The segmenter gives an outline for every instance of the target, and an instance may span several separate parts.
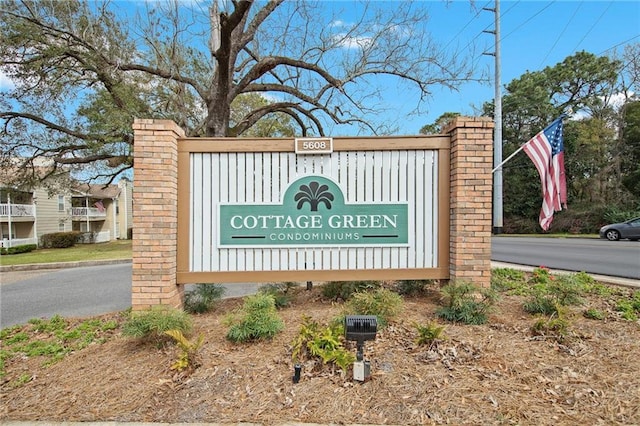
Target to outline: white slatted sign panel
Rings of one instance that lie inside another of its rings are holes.
[[[297,155],[293,153],[190,153],[191,173],[190,272],[196,272],[388,269],[437,268],[437,184],[437,150],[404,150],[398,151],[342,151],[318,155]],[[335,181],[342,189],[346,203],[407,203],[409,208],[409,247],[346,247],[218,248],[216,234],[219,203],[276,204],[283,202],[280,198],[290,183],[306,175],[322,175]]]

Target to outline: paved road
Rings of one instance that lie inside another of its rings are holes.
[[[640,279],[640,242],[624,241],[613,242],[601,239],[569,238],[532,238],[503,236],[492,238],[492,260],[497,261],[534,266],[544,266],[554,269],[559,269],[571,271],[582,271],[595,274],[636,279]]]
[[[4,328],[11,325],[25,322],[34,317],[50,317],[56,314],[73,317],[82,317],[123,310],[131,306],[131,264],[113,265],[75,268],[69,269],[51,270],[41,273],[35,273],[27,279],[12,283],[3,283],[0,287],[0,326]]]
[[[56,314],[66,317],[85,317],[126,310],[131,306],[131,278],[132,270],[131,263],[113,265],[82,267],[66,269],[26,271],[3,273],[0,289],[0,328],[27,322],[29,319],[42,317],[49,318]],[[235,297],[256,292],[260,284],[252,283],[236,283],[226,286],[224,297]]]

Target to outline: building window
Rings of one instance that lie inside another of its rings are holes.
[[[80,231],[83,232],[88,232],[88,227],[86,222],[81,222],[80,225]]]
[[[119,214],[119,204],[117,199],[114,200],[115,208],[115,213],[118,214]]]
[[[60,223],[59,221],[59,230],[60,232],[64,232],[65,230],[65,222],[61,221]]]
[[[64,212],[65,210],[65,204],[64,195],[58,195],[58,211],[60,212]],[[63,225],[64,227],[64,224]]]

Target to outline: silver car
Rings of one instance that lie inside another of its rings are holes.
[[[633,241],[636,241],[640,239],[640,217],[631,219],[621,223],[612,224],[603,226],[599,232],[600,238],[605,238],[611,241],[616,241],[622,239],[629,239]]]

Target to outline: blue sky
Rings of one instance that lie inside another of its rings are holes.
[[[538,71],[561,62],[567,57],[583,50],[598,55],[607,55],[623,51],[624,45],[640,43],[640,2],[619,0],[605,1],[504,1],[500,1],[501,52],[501,81],[503,86],[528,71]],[[475,0],[473,8],[468,1],[457,0],[449,3],[434,1],[422,2],[431,12],[430,27],[434,38],[449,46],[466,46],[474,41],[488,51],[494,52],[494,36],[481,31],[494,29],[494,13],[480,10],[484,7],[495,8],[495,0]],[[474,116],[474,106],[479,108],[484,101],[492,100],[494,96],[494,87],[492,82],[488,84],[470,83],[462,87],[459,92],[438,91],[427,106],[427,114],[399,121],[400,134],[416,134],[422,125],[434,122],[442,113],[452,111]],[[485,69],[493,77],[495,57],[480,54],[473,60],[477,67]]]

